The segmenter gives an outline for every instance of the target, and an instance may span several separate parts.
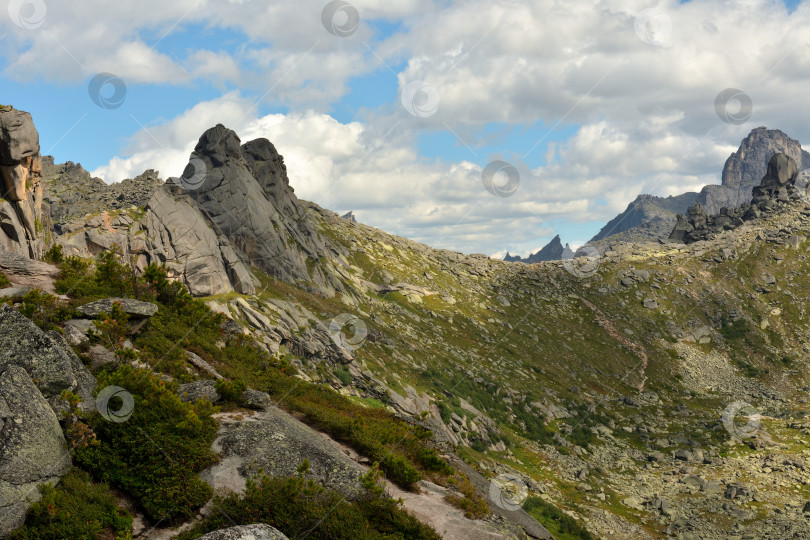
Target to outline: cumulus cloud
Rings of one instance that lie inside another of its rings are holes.
[[[110,181],[138,174],[145,168],[159,168],[164,177],[180,174],[199,134],[218,121],[230,126],[245,140],[263,135],[274,142],[286,159],[292,182],[299,195],[336,210],[354,210],[368,223],[442,247],[489,252],[536,250],[555,231],[551,223],[608,221],[642,191],[671,196],[718,181],[723,162],[753,126],[779,127],[800,140],[810,141],[806,89],[810,80],[810,3],[804,2],[791,14],[781,3],[768,0],[704,0],[697,2],[622,0],[563,1],[463,0],[355,0],[361,23],[354,35],[344,38],[328,33],[320,20],[324,1],[179,0],[169,3],[145,0],[139,6],[90,0],[77,5],[49,2],[46,22],[36,31],[23,30],[6,21],[0,22],[7,77],[79,81],[96,71],[110,71],[134,82],[184,84],[202,80],[223,90],[222,97],[195,105],[169,122],[140,130],[121,153],[95,172]],[[493,197],[481,184],[481,163],[423,159],[415,148],[420,133],[451,130],[480,162],[475,150],[492,145],[486,128],[496,123],[509,129],[545,125],[546,134],[490,157],[510,161],[521,170],[520,188],[512,198]],[[354,78],[392,66],[401,93],[415,80],[429,83],[438,97],[434,115],[413,115],[396,101],[369,112],[356,122],[340,123],[327,113],[351,90]],[[206,41],[192,51],[163,47],[167,34],[232,30],[246,38],[239,46],[221,50]],[[715,97],[726,88],[740,88],[754,102],[750,118],[739,124],[723,122],[715,112]],[[639,31],[638,16],[652,7],[669,25]],[[284,105],[286,113],[256,117],[257,100]],[[382,36],[373,27],[378,21],[399,23],[395,30]],[[574,135],[560,142],[556,129],[573,126]],[[546,154],[543,167],[526,166]]]

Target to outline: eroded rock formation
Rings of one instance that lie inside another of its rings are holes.
[[[674,242],[687,243],[708,239],[723,231],[735,229],[747,221],[756,220],[763,216],[770,215],[795,201],[806,197],[807,182],[804,176],[800,177],[796,161],[786,154],[776,153],[769,159],[766,172],[759,185],[752,189],[752,201],[735,208],[721,207],[717,214],[711,215],[699,202],[689,208],[686,216],[679,214],[675,226],[670,235],[669,240]]]
[[[41,256],[43,243],[40,237],[43,230],[42,213],[42,187],[40,182],[42,169],[38,132],[29,113],[4,107],[0,112],[0,249],[20,253],[28,257],[35,258]]]

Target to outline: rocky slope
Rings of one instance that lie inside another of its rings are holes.
[[[432,248],[349,220],[296,198],[288,188],[280,158],[266,141],[241,145],[235,134],[219,125],[202,136],[190,170],[156,190],[142,208],[110,210],[69,221],[58,241],[72,252],[87,255],[118,242],[141,268],[148,261],[162,261],[215,311],[229,318],[222,332],[254,336],[269,357],[295,365],[299,379],[328,387],[359,402],[381,407],[430,430],[435,444],[470,471],[496,512],[485,524],[464,522],[469,537],[489,526],[533,537],[520,507],[524,500],[542,501],[581,521],[599,538],[804,538],[810,534],[805,516],[810,510],[810,431],[806,395],[810,377],[803,359],[810,350],[806,329],[810,282],[810,210],[806,187],[787,160],[777,156],[754,200],[759,215],[680,244],[606,242],[601,255],[522,265]],[[220,423],[221,468],[207,471],[224,484],[237,485],[252,461],[287,474],[295,462],[273,458],[270,432],[281,433],[279,445],[323,456],[316,473],[339,488],[358,469],[326,447],[300,436],[304,427],[252,398],[252,412],[239,412],[245,424]],[[207,380],[230,367],[212,362],[202,375],[200,357],[184,354],[180,363]],[[211,395],[212,381],[195,381],[185,394]],[[240,291],[227,266],[229,259],[244,272],[238,281],[253,285]],[[427,500],[438,491],[423,484]],[[248,382],[262,371],[243,372]],[[255,221],[267,211],[266,223]]]
[[[626,210],[611,220],[588,242],[598,248],[603,248],[611,242],[625,241],[634,242],[655,241],[661,238],[665,238],[675,225],[677,214],[683,214],[695,201],[699,194],[690,192],[677,196],[671,196],[666,198],[649,195],[640,195],[628,206]]]
[[[167,265],[175,278],[180,279],[196,295],[220,294],[234,291],[252,295],[258,283],[248,269],[254,267],[279,279],[310,284],[327,294],[333,294],[340,283],[328,280],[317,268],[311,277],[305,260],[340,263],[346,249],[332,247],[311,225],[311,218],[290,187],[283,159],[265,138],[241,144],[235,133],[220,125],[204,133],[183,176],[169,179],[164,186],[152,170],[135,179],[111,186],[103,186],[84,171],[71,164],[50,167],[45,197],[57,208],[53,213],[58,234],[56,241],[69,254],[87,257],[118,245],[126,259],[132,259],[139,270],[154,262]]]

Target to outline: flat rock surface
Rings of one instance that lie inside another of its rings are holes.
[[[22,287],[28,286],[37,288],[50,293],[54,292],[53,282],[59,274],[60,270],[55,266],[41,261],[34,260],[14,252],[0,250],[0,272],[4,273],[14,285]]]
[[[359,479],[365,472],[363,468],[314,430],[280,409],[271,406],[246,418],[231,416],[222,418],[219,435],[212,448],[223,457],[222,462],[203,472],[201,476],[216,489],[222,487],[230,489],[234,486],[243,484],[238,479],[256,476],[260,470],[273,477],[285,477],[294,476],[303,459],[307,459],[310,464],[310,474],[314,480],[341,493],[349,499],[354,499],[364,493]]]
[[[199,540],[287,540],[288,537],[269,525],[261,524],[254,524],[252,525],[238,526],[220,530],[209,533],[199,538]]]
[[[80,306],[77,310],[83,315],[87,317],[96,317],[102,312],[109,314],[112,310],[115,303],[121,304],[123,311],[133,317],[139,317],[141,318],[153,316],[158,311],[158,307],[155,303],[141,301],[127,298],[106,298]]]

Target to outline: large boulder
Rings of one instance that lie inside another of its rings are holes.
[[[32,258],[41,256],[43,243],[41,237],[44,227],[48,224],[43,222],[42,207],[42,186],[40,181],[42,169],[38,133],[29,113],[8,108],[0,108],[0,250],[13,251]]]
[[[200,537],[199,540],[287,540],[288,537],[269,525],[261,524],[252,524],[254,525],[237,526],[212,532]]]
[[[78,307],[77,311],[86,317],[96,318],[103,312],[109,315],[116,304],[126,313],[131,317],[136,318],[147,318],[156,314],[159,308],[158,305],[151,302],[142,301],[129,298],[120,298],[113,297],[95,301]]]
[[[39,487],[46,483],[56,484],[71,466],[70,454],[57,417],[25,369],[17,365],[0,365],[0,538],[5,536],[23,524],[30,505],[40,498]]]
[[[6,304],[0,304],[0,371],[12,366],[22,367],[35,382],[42,395],[54,405],[63,391],[67,390],[76,393],[86,401],[91,400],[94,381],[92,376],[65,343],[44,332],[32,322],[16,310]]]
[[[222,421],[218,438],[214,442],[213,449],[221,455],[221,462],[202,473],[201,477],[215,489],[223,488],[237,491],[244,487],[244,480],[262,473],[275,477],[292,477],[305,458],[310,462],[309,473],[315,481],[339,492],[351,501],[364,494],[360,479],[364,472],[362,468],[322,435],[285,412],[273,406],[267,406],[263,411],[256,413],[246,420]]]
[[[48,263],[31,259],[24,255],[10,251],[4,251],[0,250],[0,271],[4,273],[10,280],[13,284],[25,287],[35,287],[47,292],[51,293],[55,292],[54,287],[54,283],[60,272],[57,267]]]

